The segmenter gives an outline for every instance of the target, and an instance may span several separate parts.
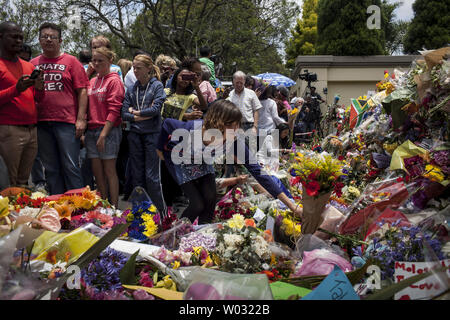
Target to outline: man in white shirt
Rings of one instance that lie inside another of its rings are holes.
[[[253,90],[245,88],[245,79],[246,75],[241,71],[237,71],[233,76],[233,85],[234,89],[230,93],[227,99],[235,104],[240,110],[243,116],[242,123],[242,127],[244,131],[246,131],[251,128],[256,136],[257,133],[259,117],[259,112],[258,110],[262,108],[262,106],[257,96]]]

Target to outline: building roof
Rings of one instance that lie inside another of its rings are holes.
[[[302,69],[322,67],[387,67],[385,68],[394,67],[409,67],[414,60],[421,58],[424,58],[420,55],[412,55],[390,56],[384,55],[362,56],[344,56],[322,55],[308,55],[304,56],[298,56],[295,62],[295,68],[293,72],[293,79],[296,79],[301,72]]]

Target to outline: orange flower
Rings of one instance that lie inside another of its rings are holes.
[[[57,250],[51,250],[53,251],[48,251],[46,257],[46,261],[47,261],[53,264],[56,264],[56,258]]]
[[[273,238],[271,230],[265,230],[263,234],[264,239],[268,242],[273,242]]]
[[[54,205],[54,209],[56,209],[60,217],[60,219],[64,219],[64,218],[70,221],[71,219],[71,215],[74,209],[73,207],[69,205],[68,201],[65,202],[61,204],[56,204]]]
[[[216,88],[216,93],[219,93],[220,92],[220,88]]]
[[[252,219],[245,219],[244,222],[245,226],[252,227],[256,227],[255,221]]]

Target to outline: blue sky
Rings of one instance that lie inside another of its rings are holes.
[[[413,18],[414,14],[413,12],[412,5],[414,2],[414,0],[402,0],[403,4],[395,11],[396,16],[396,20],[404,20],[409,21]],[[401,1],[395,1],[391,0],[390,3],[396,3]]]

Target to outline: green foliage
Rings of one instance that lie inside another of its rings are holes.
[[[393,18],[393,11],[399,4],[388,4],[386,0],[320,0],[318,7],[318,36],[316,48],[316,54],[341,56],[346,55],[381,55],[386,54],[386,42]],[[370,16],[366,11],[370,5],[376,5],[381,8],[381,29],[369,29],[367,26],[367,21]]]
[[[416,0],[413,5],[413,10],[415,15],[407,31],[404,43],[404,52],[412,54],[424,48],[431,50],[447,46],[450,42],[450,1],[430,0]]]
[[[286,66],[292,69],[295,65],[295,59],[300,55],[315,55],[315,47],[317,39],[317,10],[318,0],[306,0],[303,2],[302,13],[302,18],[297,20],[297,24],[293,30],[291,30],[292,37],[287,40],[286,47],[287,62]]]
[[[225,75],[230,76],[237,69],[253,74],[269,71],[287,74],[279,51],[289,32],[293,20],[298,13],[298,7],[294,0],[282,0],[274,2],[273,0],[194,0],[190,1],[180,0],[118,0],[114,1],[74,0],[0,0],[0,4],[6,9],[0,13],[0,17],[18,22],[24,30],[25,42],[32,45],[34,57],[42,51],[38,41],[38,28],[44,22],[50,21],[59,24],[63,30],[62,50],[76,56],[81,49],[89,48],[90,39],[96,35],[102,34],[109,38],[118,58],[131,59],[136,49],[142,49],[150,53],[153,58],[162,53],[181,59],[189,55],[198,56],[200,47],[206,45],[212,48],[213,54],[217,55],[225,70]],[[77,8],[81,20],[78,28],[68,28],[68,24],[73,16],[73,8]]]
[[[123,284],[131,285],[135,285],[137,284],[137,280],[135,275],[136,263],[136,259],[138,255],[140,250],[138,250],[132,255],[123,267],[121,271],[120,272],[120,282]]]

